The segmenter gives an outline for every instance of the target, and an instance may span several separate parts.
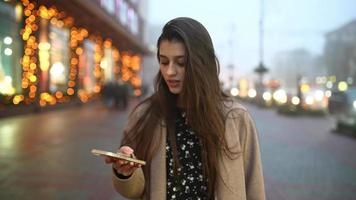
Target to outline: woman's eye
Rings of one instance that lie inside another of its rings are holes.
[[[185,63],[183,62],[178,62],[176,63],[180,66],[185,66]]]
[[[170,63],[166,62],[162,62],[159,64],[164,65],[168,65]]]

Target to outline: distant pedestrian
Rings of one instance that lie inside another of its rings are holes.
[[[258,138],[254,123],[246,109],[234,100],[223,93],[218,77],[219,71],[219,66],[209,34],[202,24],[190,18],[177,18],[168,22],[164,27],[157,43],[157,56],[160,68],[156,78],[154,93],[138,105],[131,114],[118,152],[144,160],[148,163],[144,166],[116,159],[106,158],[106,163],[113,163],[113,180],[114,186],[119,193],[128,198],[135,198],[156,200],[173,199],[186,200],[191,199],[248,200],[265,200],[264,184]]]

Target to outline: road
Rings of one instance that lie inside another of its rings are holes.
[[[0,120],[0,199],[80,199],[123,200],[114,190],[111,184],[111,175],[110,166],[106,165],[102,158],[91,155],[90,150],[94,148],[110,150],[115,150],[119,143],[121,135],[128,113],[123,111],[109,110],[99,105],[92,105],[32,115],[19,116]],[[309,200],[313,199],[332,200],[349,200],[356,199],[356,138],[330,132],[331,123],[328,117],[308,117],[304,116],[290,117],[278,115],[275,111],[268,109],[261,109],[251,105],[246,105],[253,117],[259,131],[267,198],[271,200]]]

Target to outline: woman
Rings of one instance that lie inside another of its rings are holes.
[[[254,199],[258,200],[265,199],[263,178],[257,134],[252,120],[246,109],[224,94],[221,90],[218,77],[219,71],[219,66],[209,34],[202,24],[190,18],[176,18],[167,23],[164,27],[157,43],[157,56],[160,67],[155,84],[155,93],[136,107],[128,120],[119,152],[145,160],[147,165],[141,166],[123,161],[107,158],[106,163],[113,163],[113,178],[114,186],[119,193],[128,198],[138,198],[155,200],[172,199],[216,199],[231,200]]]

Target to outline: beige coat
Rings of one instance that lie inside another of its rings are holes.
[[[258,137],[254,123],[246,109],[236,102],[232,103],[226,103],[228,107],[226,110],[227,115],[226,126],[226,136],[229,146],[234,150],[239,150],[243,155],[231,161],[224,153],[220,158],[220,175],[215,193],[215,199],[222,200],[265,200],[264,182],[263,178]],[[166,199],[166,150],[165,146],[166,142],[166,127],[162,124],[154,131],[159,131],[162,135],[158,153],[154,156],[151,165],[151,200],[162,200]],[[113,174],[113,183],[116,190],[125,197],[132,199],[145,199],[143,196],[145,182],[142,168],[138,168],[129,179],[120,179]],[[138,116],[137,112],[132,114],[127,127],[130,127],[131,121],[135,121]]]

